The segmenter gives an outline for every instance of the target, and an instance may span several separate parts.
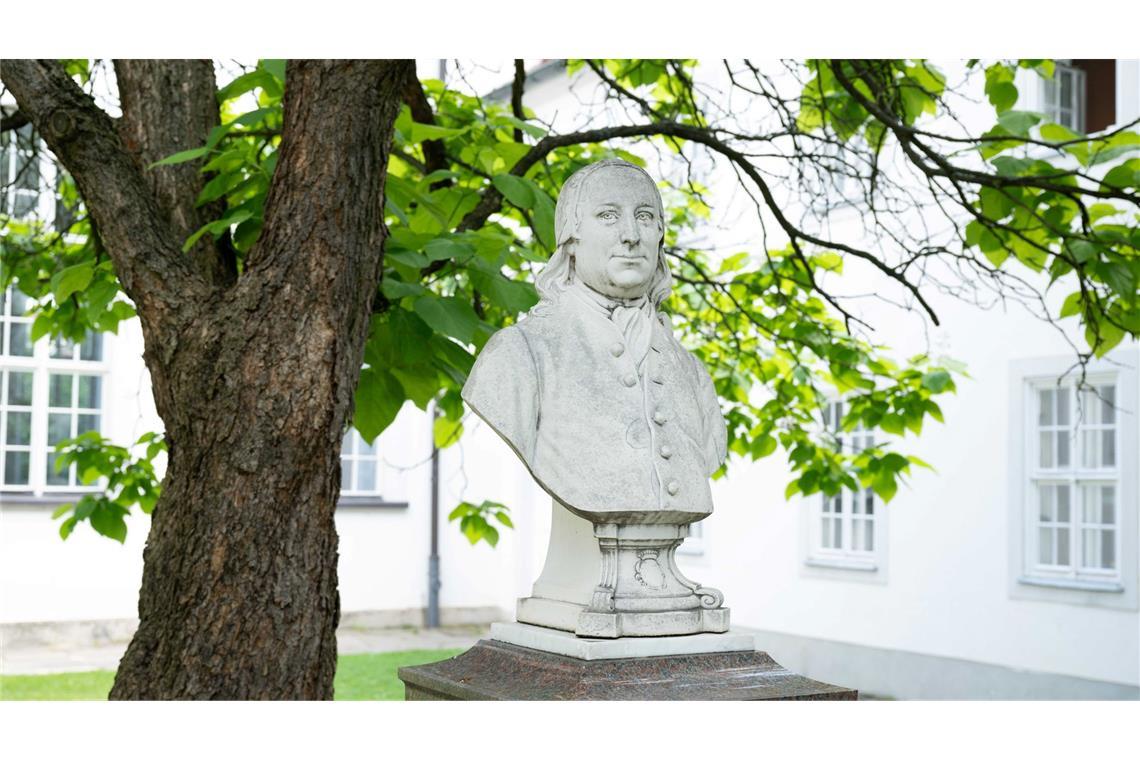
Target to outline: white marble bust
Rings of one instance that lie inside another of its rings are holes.
[[[643,169],[622,160],[604,160],[581,169],[567,180],[556,205],[557,250],[535,282],[542,300],[517,324],[499,331],[484,347],[462,392],[467,404],[508,442],[544,489],[570,510],[596,523],[693,522],[713,510],[708,480],[726,456],[726,428],[708,372],[673,336],[667,316],[657,309],[673,287],[663,250],[664,225],[662,201],[656,185]]]

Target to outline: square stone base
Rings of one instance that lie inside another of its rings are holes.
[[[857,691],[808,679],[788,671],[763,652],[745,651],[591,660],[575,658],[496,641],[482,640],[462,655],[427,665],[399,668],[398,675],[405,684],[407,700],[856,700]]]
[[[491,624],[490,635],[491,640],[583,660],[605,660],[725,652],[756,652],[755,638],[752,634],[734,631],[723,633],[705,633],[677,636],[649,637],[626,637],[614,639],[584,638],[569,632],[515,622]]]

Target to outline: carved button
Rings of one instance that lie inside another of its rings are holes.
[[[670,495],[676,495],[680,489],[680,486],[678,482],[674,480],[669,482],[666,487],[666,489]]]
[[[611,354],[615,357],[619,357],[623,354],[625,349],[622,343],[616,342],[610,346],[610,350]]]
[[[653,415],[653,420],[657,425],[662,425],[666,422],[668,418],[666,414],[660,410],[656,410]]]
[[[637,377],[631,373],[626,375],[622,379],[623,384],[628,387],[634,387],[637,383]]]
[[[673,452],[672,448],[667,444],[661,446],[660,451],[661,457],[667,459],[671,457]]]

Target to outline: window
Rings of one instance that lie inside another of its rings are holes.
[[[877,498],[871,488],[855,490],[845,490],[833,496],[820,495],[810,510],[809,545],[806,564],[812,566],[874,571],[878,569],[882,555],[882,519]],[[855,454],[874,445],[873,433],[860,426],[851,431],[842,431],[840,424],[844,411],[844,402],[835,400],[824,409],[824,424],[831,432],[840,448]]]
[[[39,153],[36,149],[36,137],[30,123],[17,129],[0,132],[0,213],[19,218],[32,214],[37,208],[41,178]]]
[[[1112,59],[1083,59],[1079,60],[1060,60],[1055,63],[1054,76],[1050,79],[1042,78],[1040,87],[1041,111],[1051,120],[1082,133],[1092,133],[1101,131],[1116,123],[1116,61]]]
[[[1140,490],[1140,424],[1137,419],[1139,350],[1119,349],[1088,364],[1083,385],[1072,367],[1071,355],[1018,360],[1011,363],[1009,466],[1009,593],[1012,598],[1133,610],[1140,606],[1140,595],[1137,590]]]
[[[379,459],[379,455],[374,444],[367,444],[356,429],[351,429],[345,434],[342,445],[341,464],[342,479],[341,484],[341,493],[348,496],[363,495],[378,495],[381,489]]]
[[[30,341],[31,317],[26,316],[31,301],[12,286],[0,294],[0,489],[41,494],[48,492],[86,490],[79,482],[75,467],[56,473],[54,446],[60,441],[91,430],[99,432],[102,428],[105,367],[101,335],[93,335],[78,344],[63,339]]]
[[[1119,424],[1116,378],[1108,375],[1091,382],[1090,386],[1078,389],[1075,381],[1032,384],[1031,398],[1031,450],[1028,487],[1029,505],[1027,528],[1029,532],[1028,574],[1056,578],[1099,580],[1119,579],[1120,534],[1118,500],[1120,489],[1118,446]]]

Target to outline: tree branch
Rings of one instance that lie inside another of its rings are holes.
[[[202,146],[219,120],[213,64],[207,60],[118,60],[114,63],[123,116],[118,125],[121,137],[138,164],[151,191],[175,235],[184,240],[203,225],[222,216],[225,210],[223,200],[202,207],[196,206],[196,198],[209,179],[200,172],[202,159],[169,166],[151,166],[156,162],[172,154]],[[225,236],[216,243],[204,234],[187,253],[205,279],[221,287],[229,287],[237,278],[236,255]]]
[[[512,113],[518,120],[525,120],[525,115],[523,107],[523,94],[526,77],[523,59],[514,59],[514,78],[512,83],[511,96]],[[523,143],[523,133],[521,128],[516,126],[513,131],[514,142]]]
[[[22,112],[18,110],[11,114],[0,117],[0,132],[2,132],[19,129],[29,123],[28,117]]]

